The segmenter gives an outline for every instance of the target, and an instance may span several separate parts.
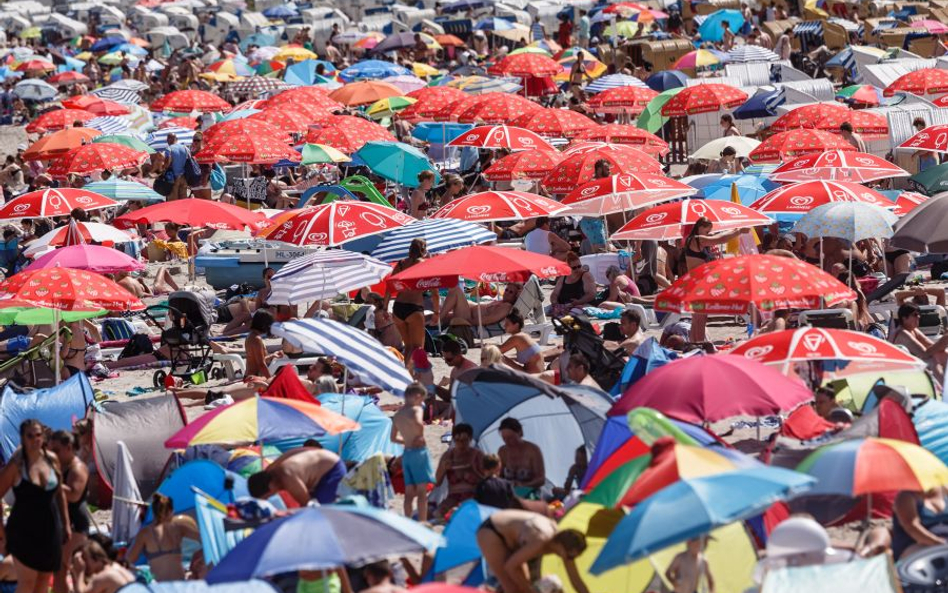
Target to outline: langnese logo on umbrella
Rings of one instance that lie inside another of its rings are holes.
[[[726,206],[719,208],[722,212],[736,218],[746,218],[747,216],[743,211],[735,207],[731,206]]]
[[[875,165],[877,163],[872,159],[867,157],[863,157],[859,156],[861,157],[855,157],[854,160],[858,163],[869,166]]]
[[[307,235],[307,242],[310,242],[320,244],[325,242],[329,239],[327,233],[321,232],[314,232]]]
[[[815,200],[815,198],[811,196],[792,196],[789,200],[790,205],[796,207],[802,208],[811,205]]]
[[[580,190],[580,196],[584,197],[588,197],[596,194],[600,188],[599,189],[598,184],[593,186],[587,187]]]
[[[13,212],[16,213],[21,213],[26,211],[30,209],[30,204],[26,203],[17,203],[13,208]]]
[[[744,354],[746,358],[757,360],[764,358],[771,353],[775,348],[771,345],[767,345],[765,346],[760,346],[752,347],[746,350]]]
[[[645,219],[646,224],[658,224],[664,220],[667,216],[667,212],[659,212],[661,213],[656,213],[648,215]]]
[[[862,355],[867,357],[880,356],[877,347],[871,343],[865,342],[848,341],[847,345],[858,352]]]
[[[471,206],[467,208],[467,213],[473,216],[483,216],[489,214],[491,207],[488,205],[481,205],[479,206]]]

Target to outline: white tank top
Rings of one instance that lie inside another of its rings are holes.
[[[524,246],[527,251],[540,254],[549,255],[550,251],[549,235],[551,231],[543,230],[545,229],[535,228],[526,234],[524,238]]]

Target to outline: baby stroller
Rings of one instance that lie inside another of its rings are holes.
[[[168,375],[193,383],[203,383],[210,374],[212,378],[218,378],[217,374],[212,372],[213,360],[210,345],[210,328],[217,318],[215,306],[216,298],[212,291],[178,291],[170,294],[167,305],[156,305],[145,310],[146,315],[159,326],[163,326],[161,316],[166,313],[167,317],[160,339],[160,347],[167,347],[170,369],[160,369],[152,376],[155,389],[163,389]]]
[[[590,375],[608,393],[620,379],[626,363],[620,356],[606,348],[603,339],[586,316],[578,314],[570,314],[559,318],[553,317],[552,322],[556,333],[564,337],[564,352],[570,355],[580,353],[584,355],[590,363]]]

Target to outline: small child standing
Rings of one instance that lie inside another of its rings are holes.
[[[428,500],[427,487],[436,481],[424,435],[424,412],[422,403],[427,395],[427,391],[424,385],[414,381],[405,389],[405,403],[394,415],[392,419],[391,441],[405,446],[402,461],[405,485],[404,513],[407,518],[413,518],[413,506],[420,522],[426,522],[428,518]]]
[[[675,593],[699,593],[699,587],[702,577],[706,578],[707,588],[706,593],[714,593],[714,582],[704,555],[704,550],[706,543],[706,539],[702,537],[689,540],[685,551],[675,557],[665,573],[666,579],[672,584]]]

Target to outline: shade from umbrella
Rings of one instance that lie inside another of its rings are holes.
[[[814,360],[853,361],[917,366],[924,363],[897,346],[864,333],[845,330],[813,327],[802,327],[795,330],[787,330],[763,334],[741,344],[729,352],[730,355],[740,356],[773,366]]]
[[[660,164],[646,153],[631,146],[621,145],[588,143],[574,146],[565,151],[566,158],[555,167],[543,180],[543,185],[548,191],[556,193],[568,193],[577,187],[594,179],[596,163],[603,160],[609,164],[609,174],[634,173],[661,174],[662,169]]]
[[[363,330],[339,322],[326,319],[308,319],[275,324],[272,333],[307,352],[322,354],[335,357],[352,374],[365,384],[377,386],[396,395],[402,395],[412,379],[403,363],[376,339]]]
[[[817,207],[834,202],[861,202],[885,208],[892,207],[892,202],[877,191],[855,183],[839,181],[811,181],[807,182],[788,184],[767,194],[754,203],[749,207],[763,213],[776,214],[798,214],[807,212]]]
[[[18,272],[0,283],[0,292],[12,299],[28,302],[36,306],[62,310],[74,310],[105,309],[111,311],[121,311],[142,310],[146,307],[139,299],[111,280],[94,272],[57,267]]]
[[[707,49],[699,49],[690,51],[679,58],[672,66],[675,69],[691,69],[708,68],[720,65],[727,61],[727,55],[720,51]]]
[[[287,242],[296,245],[338,246],[358,238],[377,234],[412,223],[415,219],[392,208],[373,203],[353,201],[334,201],[329,203],[298,210],[291,210],[279,215],[270,221],[271,225],[259,231],[258,236],[271,240]]]
[[[440,183],[440,174],[434,168],[426,155],[413,146],[399,142],[389,142],[371,141],[364,144],[355,155],[370,169],[376,174],[390,181],[410,187],[417,187],[420,183],[417,176],[424,171],[429,171],[435,174],[435,183]]]
[[[101,134],[99,131],[87,128],[76,128],[70,127],[42,137],[27,148],[22,155],[23,160],[51,160],[60,156],[91,141]]]
[[[260,527],[235,547],[207,576],[208,583],[244,582],[253,577],[273,576],[284,573],[312,570],[325,571],[349,565],[362,565],[394,555],[402,555],[433,551],[444,543],[441,536],[416,522],[386,510],[349,505],[341,506],[328,505],[315,508],[308,508]]]
[[[445,218],[420,221],[387,232],[382,241],[372,252],[372,256],[386,262],[392,263],[407,258],[411,242],[416,238],[423,238],[426,242],[427,254],[435,255],[464,247],[495,242],[497,235],[481,225],[468,221]]]
[[[611,240],[668,240],[687,236],[692,226],[701,218],[707,218],[713,223],[715,230],[724,230],[743,229],[772,224],[773,220],[741,204],[720,200],[708,200],[693,199],[653,207],[636,216],[611,236]]]
[[[126,181],[113,177],[107,180],[95,182],[85,185],[83,189],[94,192],[114,200],[127,201],[156,202],[164,201],[165,197],[160,195],[151,188],[138,182]]]
[[[692,115],[702,113],[714,112],[735,107],[748,100],[748,95],[739,89],[728,85],[716,83],[708,83],[685,88],[669,100],[661,109],[661,115],[666,117]]]
[[[434,257],[388,278],[388,284],[399,290],[429,288],[452,287],[456,285],[460,277],[477,281],[500,282],[525,282],[532,274],[541,279],[552,278],[570,274],[569,266],[549,256],[500,247],[480,246],[473,246]]]
[[[154,204],[125,214],[115,219],[114,224],[121,229],[130,229],[139,224],[149,225],[160,222],[172,222],[186,227],[243,230],[248,227],[256,228],[266,220],[262,215],[237,206],[208,200],[192,198]]]
[[[519,127],[503,125],[488,125],[475,127],[460,135],[449,143],[449,146],[484,148],[497,148],[515,150],[555,150],[542,137],[530,130]]]
[[[881,438],[849,439],[840,443],[821,447],[809,455],[797,466],[797,470],[816,478],[816,484],[807,494],[858,496],[866,494],[900,491],[925,492],[948,484],[948,467],[933,454],[920,446],[901,440]]]
[[[60,130],[71,127],[77,122],[84,123],[96,117],[95,115],[84,110],[70,109],[61,109],[46,112],[40,115],[29,123],[26,127],[27,133],[39,133]]]
[[[826,237],[840,238],[854,243],[869,238],[890,238],[893,233],[892,225],[898,221],[898,217],[890,211],[875,205],[858,202],[833,202],[814,208],[805,214],[793,227],[794,232],[802,233],[809,238]]]
[[[475,222],[483,222],[513,220],[523,220],[541,217],[555,216],[568,208],[565,204],[536,194],[514,191],[487,191],[456,198],[430,216],[434,219],[450,218]]]
[[[13,92],[16,96],[26,101],[49,101],[55,98],[59,95],[59,91],[51,85],[39,79],[29,79],[21,81],[14,85]]]
[[[746,519],[762,513],[771,505],[808,489],[813,483],[813,478],[788,470],[771,467],[750,469],[679,481],[653,495],[638,505],[616,526],[590,570],[594,574],[599,574],[673,545],[705,534],[715,528]]]
[[[118,203],[92,191],[73,188],[60,188],[39,190],[20,195],[0,207],[0,219],[12,219],[45,217],[68,216],[75,209],[90,211],[118,205]]]
[[[948,71],[936,68],[924,68],[902,75],[884,89],[884,94],[887,98],[899,92],[915,94],[921,96],[931,94],[935,95],[948,92]]]
[[[71,150],[56,159],[48,169],[48,173],[54,177],[65,177],[70,174],[87,175],[91,173],[136,167],[140,165],[148,159],[148,154],[120,144],[100,143],[90,143]]]
[[[948,201],[942,196],[932,198],[920,205],[904,216],[900,220],[895,226],[895,232],[890,240],[891,244],[897,247],[922,252],[943,253],[948,252],[948,227],[945,223],[948,218]]]
[[[887,178],[908,177],[909,173],[886,159],[868,153],[833,150],[822,153],[803,156],[784,163],[769,175],[772,180],[786,182],[802,182],[816,179],[835,180],[859,183],[865,183]]]
[[[601,217],[613,213],[629,211],[649,206],[673,199],[690,196],[696,193],[695,189],[682,183],[658,174],[646,174],[620,174],[601,179],[594,180],[579,187],[564,198],[561,203],[570,206],[569,215]]]
[[[763,312],[783,309],[807,309],[822,308],[855,299],[855,293],[840,281],[818,268],[803,261],[768,255],[748,255],[712,261],[691,270],[656,297],[656,309],[666,311],[732,315],[746,313],[752,305]]]
[[[554,169],[565,157],[559,151],[551,150],[528,150],[513,153],[493,162],[483,173],[485,179],[489,181],[510,181],[518,179],[530,179],[537,180],[542,179]]]
[[[112,248],[93,245],[75,245],[57,249],[38,258],[23,270],[27,271],[59,267],[90,271],[102,274],[108,274],[123,271],[138,271],[146,268],[140,261]]]
[[[750,160],[757,163],[767,162],[786,161],[792,158],[835,150],[853,152],[857,150],[839,135],[821,130],[803,129],[796,129],[777,133],[765,140],[749,154]]]
[[[271,294],[267,301],[276,304],[296,305],[335,297],[353,290],[376,284],[392,272],[391,266],[370,256],[343,250],[330,250],[318,252],[294,259],[278,271],[271,280]]]
[[[737,158],[747,158],[750,153],[762,143],[755,139],[739,136],[737,137],[724,137],[713,140],[704,145],[693,153],[691,157],[697,159],[714,160],[720,157],[720,155],[724,148],[730,147],[735,149]]]

